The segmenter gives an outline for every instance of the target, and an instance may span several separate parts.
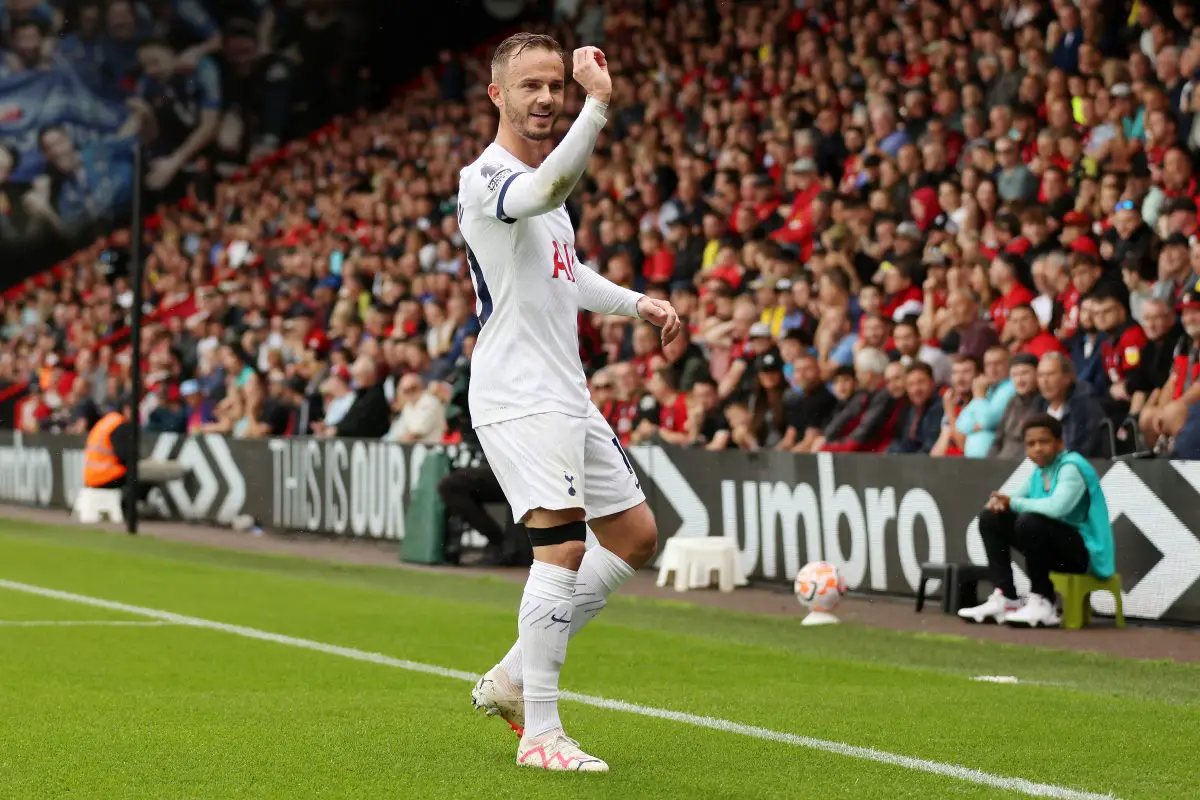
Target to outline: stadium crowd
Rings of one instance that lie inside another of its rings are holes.
[[[918,453],[970,457],[1021,457],[1021,421],[1042,411],[1062,420],[1067,447],[1091,457],[1148,446],[1200,458],[1200,252],[1200,14],[1193,2],[1018,0],[768,2],[557,0],[552,31],[568,50],[583,42],[604,47],[615,76],[610,121],[589,171],[567,205],[577,227],[577,255],[616,282],[675,303],[687,333],[664,352],[653,327],[628,320],[580,315],[580,352],[596,402],[626,444],[654,441],[713,449]],[[224,431],[236,436],[298,435],[383,437],[400,442],[450,442],[470,427],[465,397],[478,325],[467,257],[456,223],[456,178],[494,135],[496,113],[485,93],[490,54],[449,55],[383,113],[350,115],[235,181],[184,188],[184,202],[156,216],[145,247],[148,324],[141,354],[150,390],[140,409],[149,431]],[[32,385],[16,421],[22,430],[81,430],[127,391],[129,351],[107,343],[129,323],[128,234],[118,232],[75,255],[58,281],[4,301],[0,379]],[[564,131],[584,99],[573,88],[559,124]]]

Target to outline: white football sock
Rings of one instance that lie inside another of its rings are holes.
[[[572,598],[573,610],[569,635],[572,637],[606,607],[608,595],[615,591],[634,574],[634,568],[610,551],[600,546],[594,546],[585,554],[579,569]],[[521,645],[519,639],[500,662],[500,666],[514,683],[520,686],[523,682]]]
[[[565,659],[573,611],[571,600],[577,575],[575,571],[542,562],[534,561],[521,602],[518,621],[519,643],[522,653],[523,692],[525,701],[525,735],[531,738],[561,726],[557,705],[559,676]]]

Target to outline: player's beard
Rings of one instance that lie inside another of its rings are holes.
[[[553,129],[558,117],[558,109],[551,106],[550,111],[549,125],[543,129],[534,129],[535,119],[532,115],[533,109],[523,109],[511,104],[506,104],[505,111],[509,123],[516,132],[525,139],[533,141],[545,141],[553,136]],[[537,124],[542,123],[538,119]]]

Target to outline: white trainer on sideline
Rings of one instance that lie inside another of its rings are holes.
[[[524,701],[522,688],[513,683],[503,668],[497,665],[479,679],[472,691],[472,701],[476,710],[482,711],[488,716],[501,716],[518,735],[522,735],[524,726]]]
[[[1020,607],[1018,601],[1006,598],[1001,589],[997,589],[981,604],[974,607],[959,609],[958,615],[965,620],[975,623],[1003,623],[1009,614],[1015,613]]]
[[[1006,615],[1003,623],[1014,626],[1035,628],[1038,627],[1054,627],[1060,625],[1060,619],[1055,609],[1053,601],[1040,595],[1030,594],[1021,609],[1011,614]]]
[[[586,754],[577,742],[566,735],[562,728],[555,728],[531,740],[523,736],[518,748],[517,764],[521,766],[537,768],[553,771],[575,771],[608,772],[608,766],[604,761]]]

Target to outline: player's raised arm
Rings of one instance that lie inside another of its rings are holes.
[[[613,88],[604,54],[596,47],[585,47],[574,51],[572,76],[589,93],[583,109],[559,145],[531,172],[496,165],[483,177],[487,179],[488,207],[493,201],[495,216],[506,223],[551,212],[563,204],[585,171],[599,135],[607,121],[606,112]],[[540,161],[541,143],[552,135],[553,125],[561,108],[565,89],[562,62],[558,52],[531,36],[530,41],[512,53],[497,52],[489,95],[500,110],[500,125],[496,142],[526,164],[534,165]]]

